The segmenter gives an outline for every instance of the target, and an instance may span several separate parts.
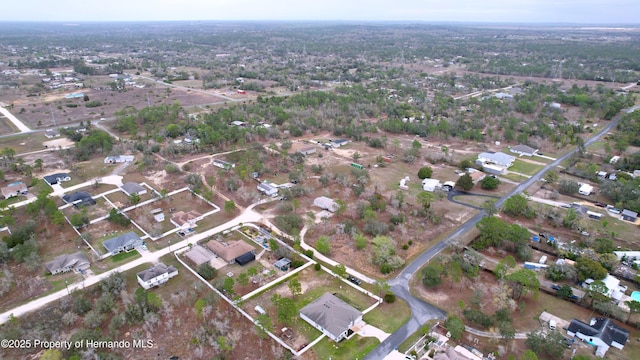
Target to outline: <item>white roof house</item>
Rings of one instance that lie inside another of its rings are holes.
[[[333,199],[323,196],[314,199],[314,206],[316,206],[322,208],[323,210],[327,210],[331,212],[336,212],[340,207]]]
[[[425,178],[427,179],[423,179],[422,183],[422,187],[424,191],[434,192],[437,189],[442,187],[442,185],[439,180],[435,179]]]
[[[268,183],[260,183],[257,187],[258,190],[264,194],[268,196],[274,196],[278,194],[278,188]]]
[[[530,156],[530,157],[536,154],[538,150],[533,148],[526,145],[524,145],[520,144],[510,148],[510,152],[526,156]]]
[[[122,190],[129,196],[134,195],[132,194],[142,195],[147,193],[147,191],[145,187],[137,183],[133,182],[125,182],[121,187]]]
[[[484,163],[490,163],[503,166],[508,167],[512,166],[516,158],[513,156],[500,152],[483,152],[478,155],[478,160]]]
[[[592,186],[588,184],[581,184],[578,192],[582,195],[588,196],[592,193],[594,189],[593,186]]]
[[[116,156],[109,156],[104,159],[104,163],[107,164],[123,163],[128,162],[132,162],[135,158],[134,156],[124,155],[118,155]]]

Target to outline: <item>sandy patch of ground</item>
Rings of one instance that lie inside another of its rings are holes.
[[[64,148],[69,148],[74,146],[74,142],[71,140],[67,138],[61,138],[59,139],[51,140],[43,142],[43,146],[49,148],[59,148],[57,147]]]

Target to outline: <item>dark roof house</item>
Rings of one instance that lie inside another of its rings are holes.
[[[65,203],[72,204],[77,207],[93,205],[97,204],[96,202],[89,193],[80,191],[74,193],[65,195],[62,198]]]
[[[163,263],[159,263],[150,268],[137,273],[137,278],[138,282],[144,289],[148,289],[165,283],[171,278],[178,275],[178,270],[173,266],[167,266]]]
[[[635,223],[637,219],[638,215],[638,213],[627,209],[624,209],[621,213],[621,219],[626,221],[633,222]]]
[[[143,242],[138,235],[134,232],[129,232],[118,236],[104,241],[103,245],[107,251],[114,255],[119,253],[123,251],[131,251],[136,247],[142,245]]]
[[[330,293],[324,293],[321,297],[304,307],[300,311],[300,317],[322,332],[335,342],[338,342],[347,337],[350,331],[350,328],[362,320],[362,313],[334,295]]]
[[[66,173],[55,173],[57,174],[48,175],[43,178],[49,185],[59,184],[58,183],[71,180],[71,177]]]
[[[603,357],[609,347],[614,347],[618,349],[623,349],[629,337],[629,332],[616,325],[613,320],[606,318],[592,318],[589,324],[584,323],[576,319],[572,320],[567,330],[567,335],[577,337],[590,344],[597,347],[596,356]]]
[[[122,190],[129,196],[133,195],[134,194],[141,195],[146,194],[147,191],[144,186],[134,182],[125,182],[121,187]]]

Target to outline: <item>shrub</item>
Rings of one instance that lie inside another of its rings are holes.
[[[418,172],[418,177],[421,179],[431,178],[432,174],[433,171],[431,167],[425,166],[427,167],[422,167]]]
[[[391,292],[386,292],[384,296],[384,301],[388,303],[394,303],[396,299],[396,295],[395,294]]]
[[[205,280],[209,280],[213,279],[216,275],[216,269],[212,267],[209,263],[204,263],[199,266],[197,271],[199,275],[203,277]]]
[[[320,271],[321,269],[321,265],[320,263],[316,263],[314,266],[314,268],[316,271]]]

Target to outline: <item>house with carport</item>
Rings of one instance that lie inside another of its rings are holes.
[[[70,271],[81,272],[89,268],[90,264],[89,260],[84,256],[82,252],[77,252],[72,254],[63,254],[56,257],[51,261],[45,263],[45,266],[49,272],[53,275]]]
[[[163,263],[158,263],[152,267],[137,273],[137,280],[140,285],[146,290],[159,285],[166,283],[169,279],[178,275],[178,270],[173,266],[168,266]]]
[[[608,318],[592,318],[588,324],[576,319],[572,320],[567,329],[567,334],[572,337],[576,337],[590,345],[596,347],[595,355],[602,358],[611,347],[622,350],[629,338],[630,333],[626,330],[617,325],[614,321]]]

